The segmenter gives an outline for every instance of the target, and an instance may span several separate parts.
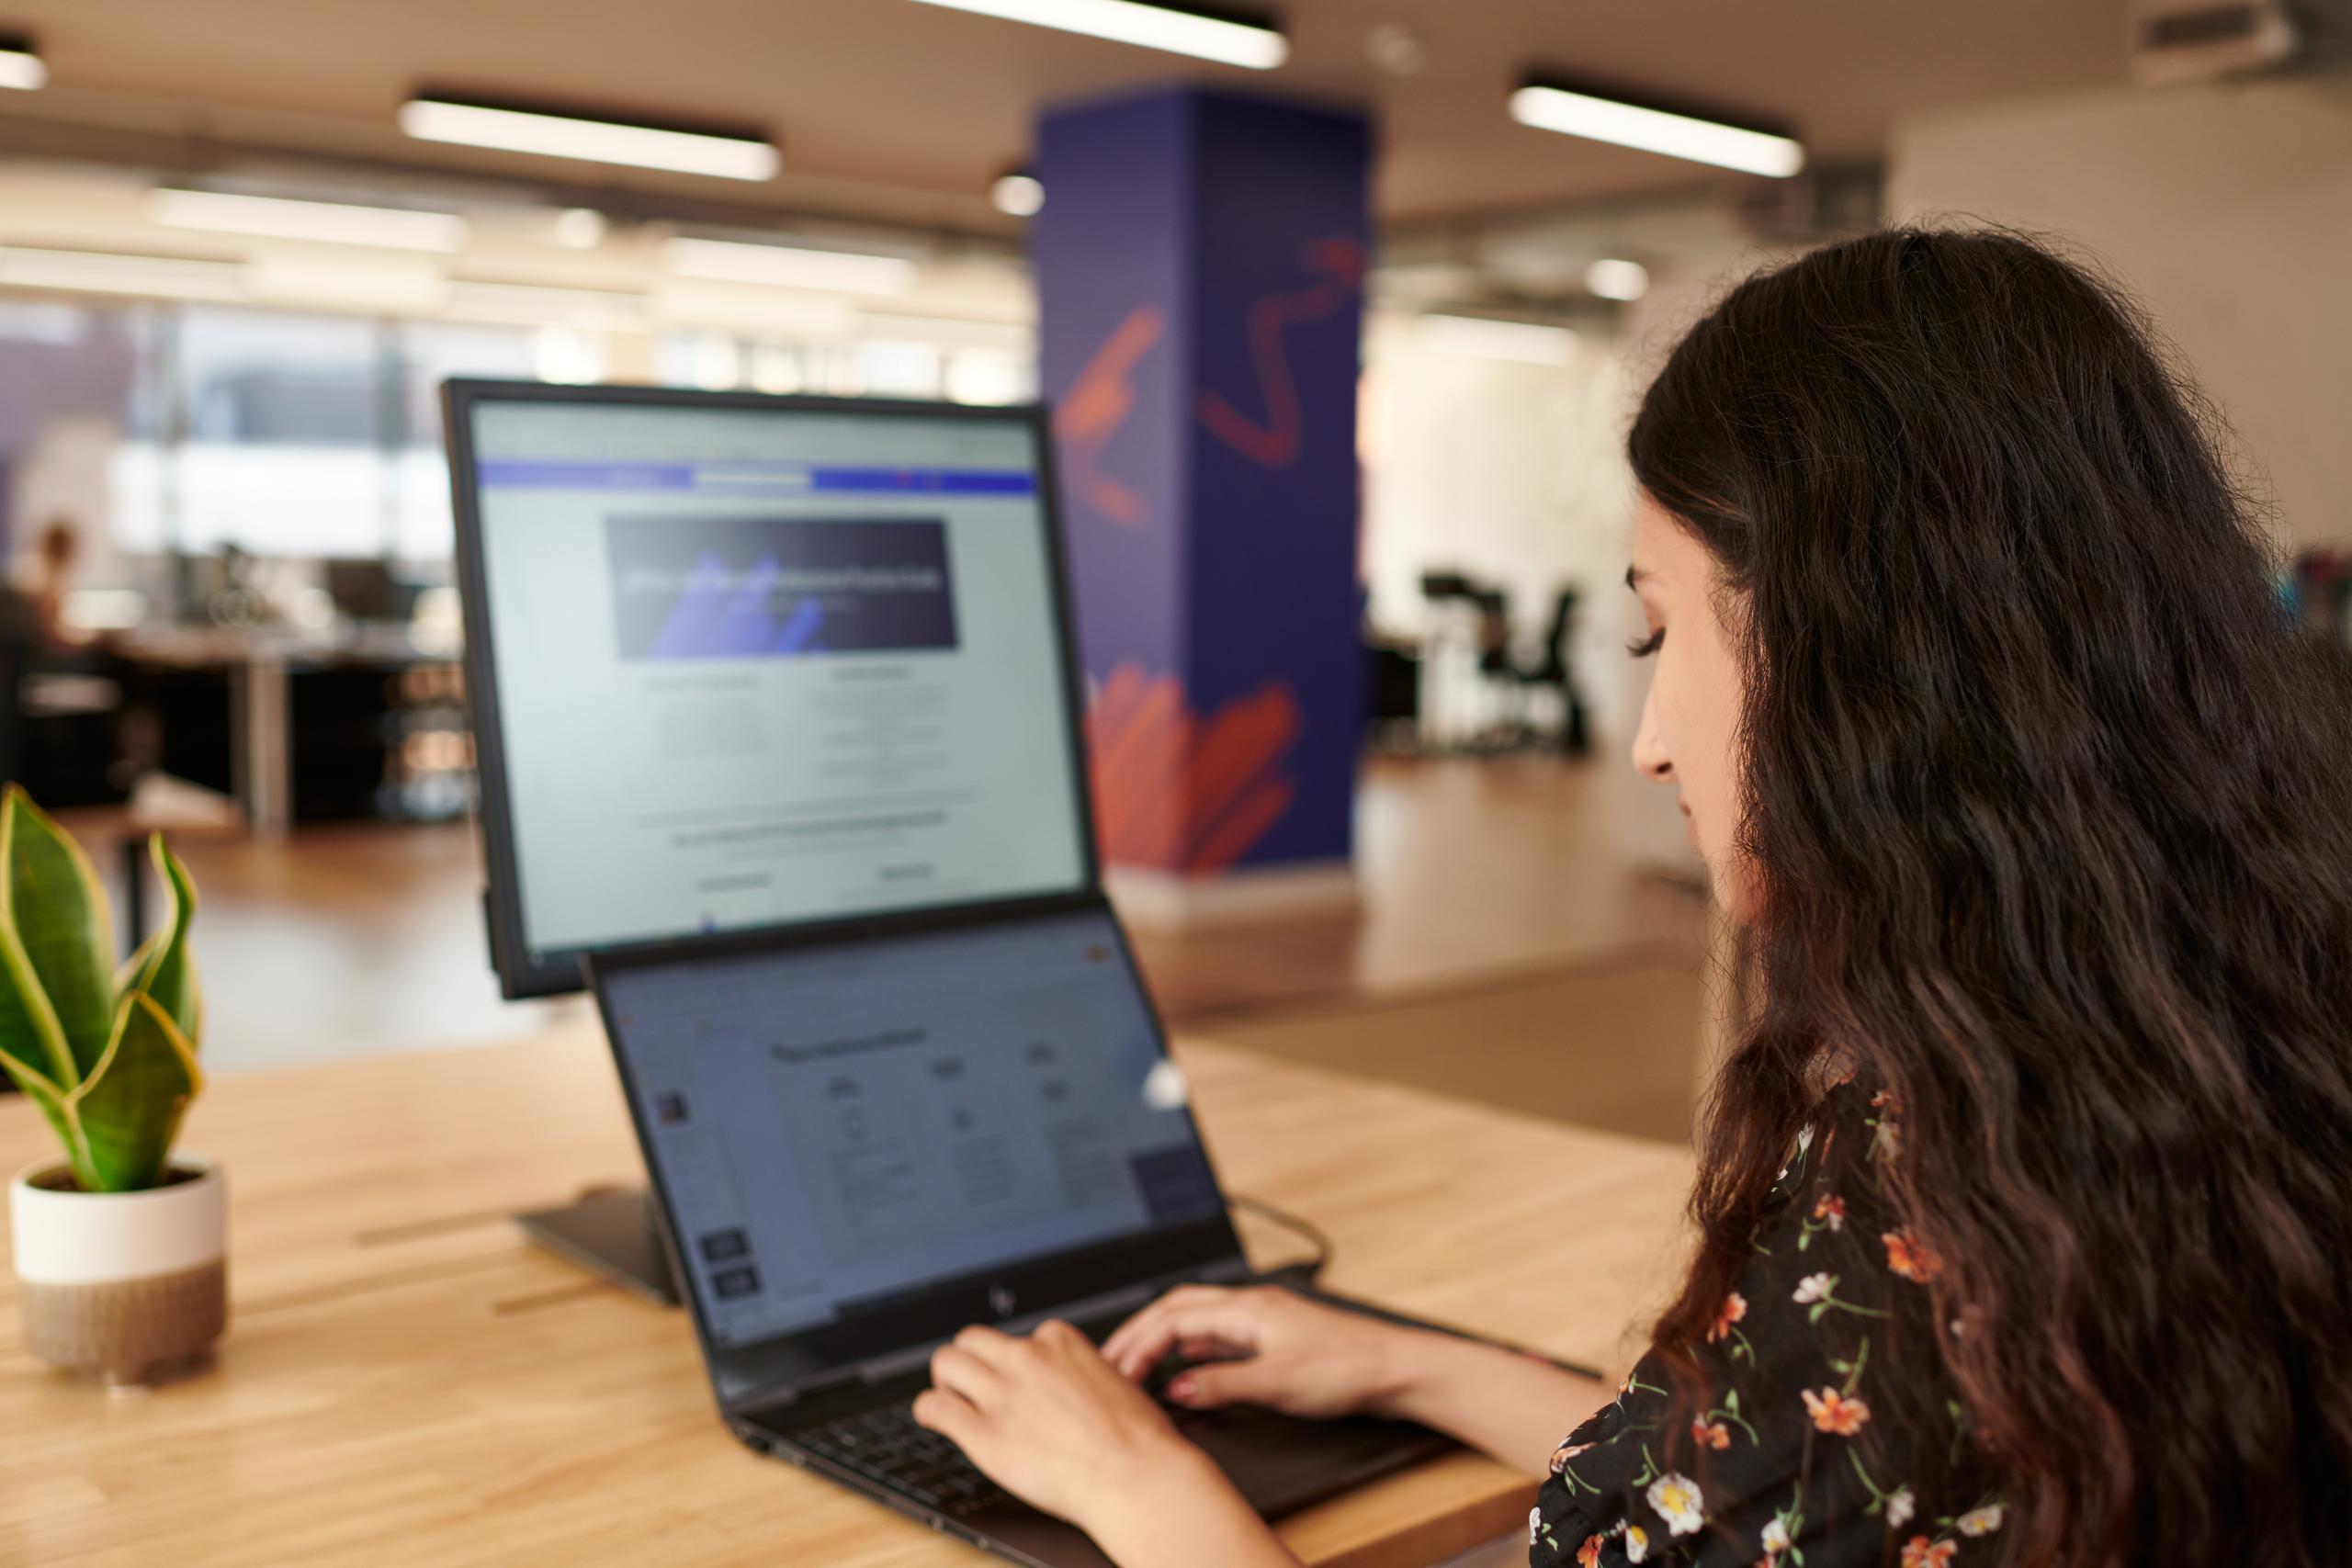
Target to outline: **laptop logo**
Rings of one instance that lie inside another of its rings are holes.
[[[994,1284],[989,1288],[989,1300],[991,1310],[1000,1318],[1012,1315],[1017,1304],[1017,1301],[1012,1292],[1002,1284]]]

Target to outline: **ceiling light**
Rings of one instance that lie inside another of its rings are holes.
[[[771,179],[782,165],[775,145],[761,132],[667,128],[541,109],[499,106],[433,95],[415,97],[401,107],[398,123],[406,134],[423,140],[536,154],[752,181]]]
[[[1565,366],[1571,358],[1577,341],[1576,333],[1565,327],[1532,322],[1433,312],[1419,317],[1419,334],[1423,346],[1442,352],[1483,358],[1553,367]]]
[[[1427,63],[1427,50],[1413,32],[1400,24],[1385,21],[1374,27],[1367,35],[1365,42],[1366,53],[1375,65],[1393,75],[1408,77],[1419,74]]]
[[[48,82],[48,71],[30,39],[21,35],[0,35],[0,88],[33,90],[42,87]]]
[[[1041,209],[1045,200],[1045,188],[1035,175],[1023,171],[1015,171],[1000,176],[993,184],[991,193],[993,203],[998,209],[1009,215],[1023,218],[1033,216]]]
[[[447,301],[449,285],[440,264],[421,259],[387,257],[361,263],[296,254],[260,255],[247,265],[245,279],[249,295],[259,299],[393,313],[437,312]]]
[[[686,277],[797,288],[874,294],[905,293],[917,279],[916,263],[905,256],[675,236],[662,243],[662,262],[670,271]]]
[[[206,299],[232,299],[245,298],[244,276],[237,263],[221,260],[7,246],[0,246],[0,286],[70,291]]]
[[[1623,302],[1638,301],[1647,291],[1650,280],[1647,269],[1638,262],[1619,258],[1602,258],[1590,263],[1583,276],[1588,290],[1600,298]]]
[[[1261,70],[1278,67],[1287,60],[1290,47],[1284,34],[1272,17],[1203,6],[1128,0],[922,0],[928,4]]]
[[[567,249],[582,250],[594,249],[603,242],[608,231],[608,222],[603,214],[592,209],[575,208],[560,212],[554,222],[554,237],[558,244]]]
[[[616,330],[642,328],[646,299],[642,295],[621,291],[567,287],[461,280],[455,283],[446,307],[447,313],[469,319],[538,324],[557,322]]]
[[[451,254],[463,248],[469,231],[466,220],[451,213],[159,186],[147,195],[147,215],[153,222],[169,227]]]
[[[1532,79],[1513,93],[1509,104],[1513,118],[1528,126],[1773,177],[1792,176],[1805,165],[1803,144],[1786,134],[1710,118],[1640,105],[1544,79]]]

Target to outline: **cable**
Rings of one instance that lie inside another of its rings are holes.
[[[1313,1258],[1266,1271],[1271,1275],[1295,1276],[1304,1284],[1313,1284],[1332,1260],[1336,1247],[1328,1235],[1311,1223],[1251,1197],[1228,1193],[1226,1204],[1230,1211],[1250,1213],[1293,1233],[1315,1249]]]
[[[1328,1304],[1408,1327],[1429,1330],[1506,1349],[1599,1382],[1607,1381],[1599,1371],[1582,1364],[1485,1335],[1422,1320],[1314,1288],[1337,1250],[1329,1236],[1312,1223],[1255,1199],[1241,1194],[1227,1194],[1227,1209],[1253,1213],[1298,1235],[1316,1250],[1313,1258],[1265,1270],[1262,1279],[1287,1284]]]

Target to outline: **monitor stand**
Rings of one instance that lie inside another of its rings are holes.
[[[531,1240],[547,1250],[661,1306],[676,1306],[680,1300],[662,1228],[662,1217],[650,1191],[640,1189],[603,1189],[584,1194],[572,1204],[516,1214],[514,1218]]]

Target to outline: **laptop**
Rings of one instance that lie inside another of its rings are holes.
[[[509,997],[594,987],[625,1085],[665,1235],[727,1427],[745,1441],[1022,1562],[1062,1568],[1104,1561],[1080,1533],[1002,1497],[907,1413],[935,1347],[971,1322],[1019,1330],[1051,1314],[1101,1334],[1174,1284],[1252,1278],[1099,874],[1044,410],[456,379],[445,390],[493,961]],[[1298,1507],[1438,1450],[1434,1433],[1388,1422],[1305,1423],[1248,1411],[1181,1420],[1269,1516]]]
[[[1015,1562],[1050,1568],[1108,1563],[1080,1532],[1005,1495],[909,1414],[933,1350],[968,1323],[1022,1333],[1050,1315],[1101,1339],[1156,1296],[1181,1283],[1256,1283],[1117,920],[1099,895],[989,909],[911,915],[809,931],[762,932],[589,956],[585,959],[725,1425],[741,1440]],[[1373,1418],[1307,1422],[1261,1409],[1170,1413],[1265,1517],[1276,1517],[1441,1452],[1449,1441],[1417,1425]]]

